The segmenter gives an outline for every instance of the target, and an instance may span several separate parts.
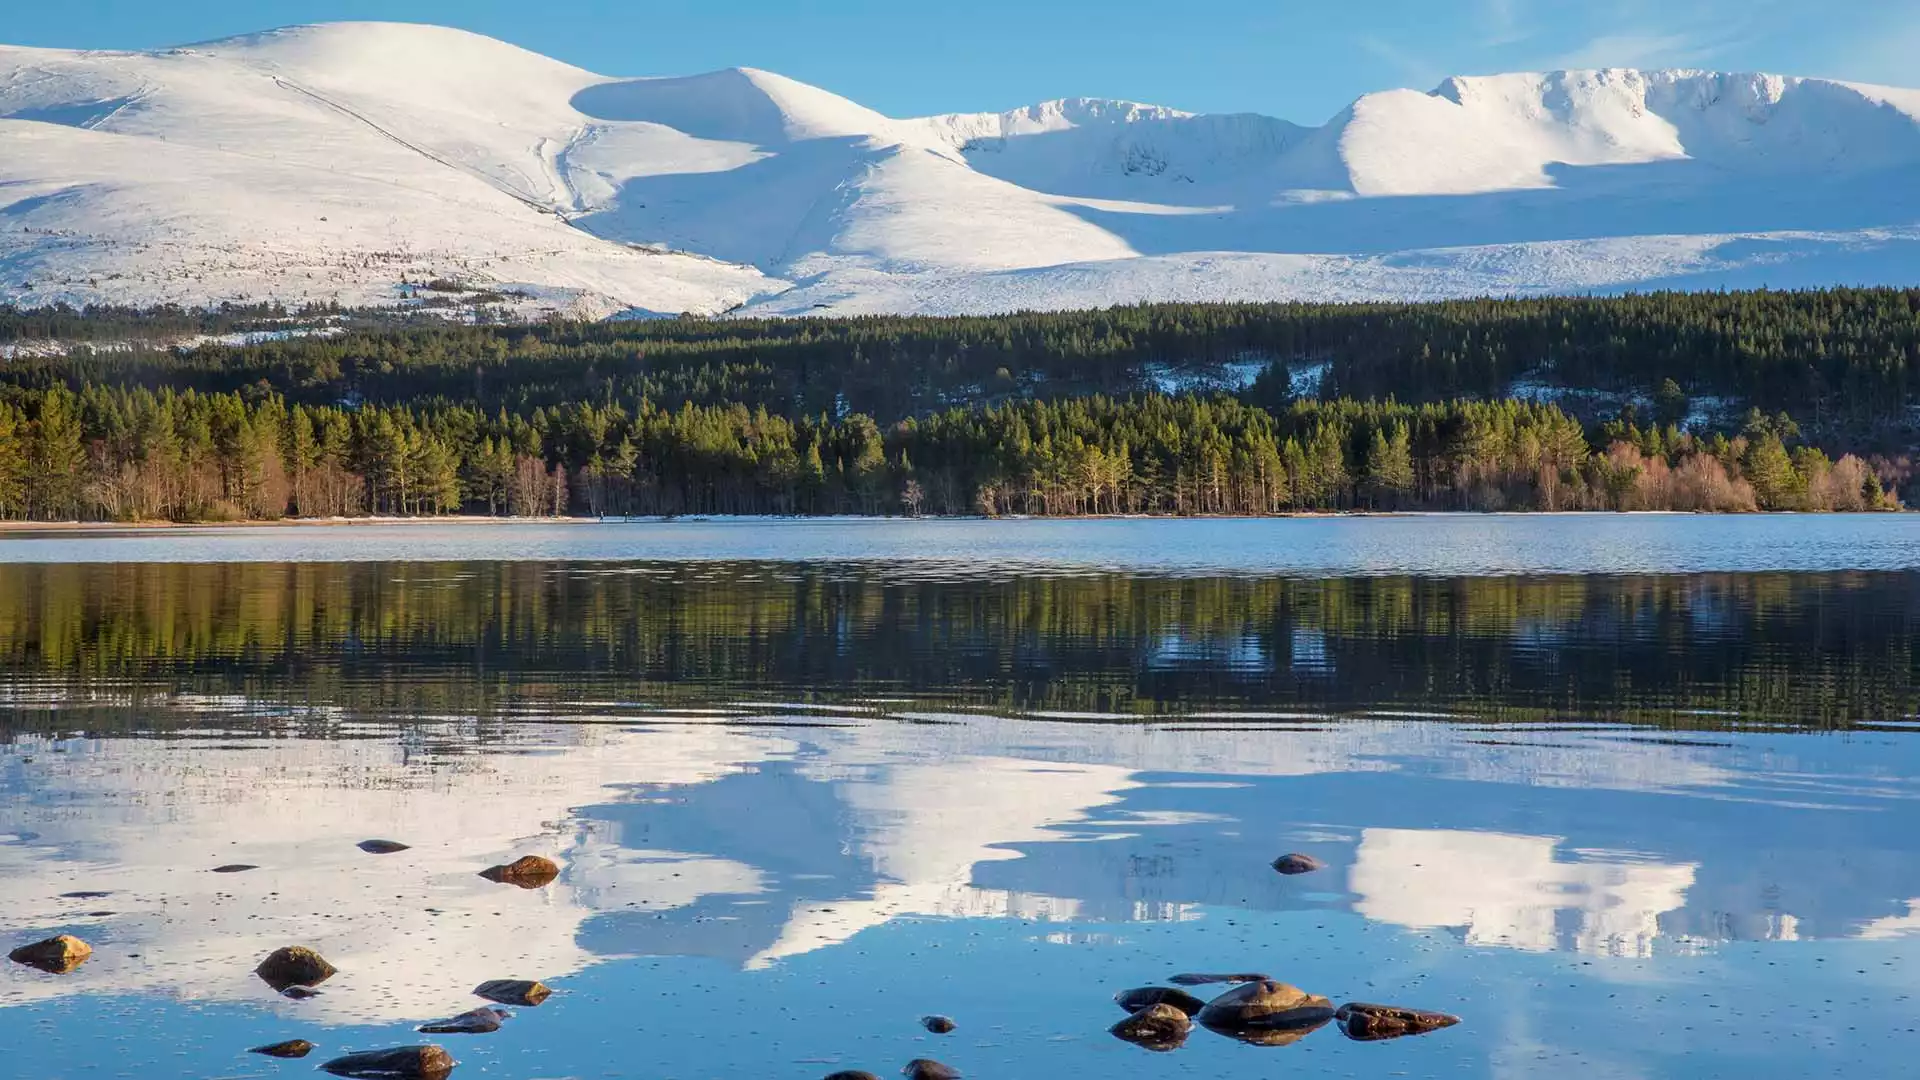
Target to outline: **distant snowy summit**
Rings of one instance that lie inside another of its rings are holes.
[[[24,303],[400,302],[419,293],[577,312],[936,313],[1103,306],[1149,300],[1402,299],[1664,288],[1920,283],[1920,91],[1763,75],[1603,70],[1450,79],[1436,90],[1370,93],[1317,129],[1253,114],[1203,115],[1121,101],[1071,98],[1012,111],[899,120],[775,74],[745,68],[677,78],[608,79],[470,32],[416,25],[359,23],[298,27],[158,52],[80,52],[0,47],[0,300]]]

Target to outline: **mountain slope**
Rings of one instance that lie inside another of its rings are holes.
[[[465,31],[396,23],[299,27],[148,54],[0,48],[0,298],[17,302],[396,301],[430,278],[519,293],[522,307],[612,311],[984,311],[1170,299],[1393,298],[1763,284],[1910,283],[1920,270],[1920,92],[1773,76],[1613,70],[1450,79],[1435,91],[1368,94],[1319,129],[1254,115],[1199,115],[1127,102],[1071,98],[1010,112],[896,119],[773,73],[741,69],[677,78],[610,79]]]

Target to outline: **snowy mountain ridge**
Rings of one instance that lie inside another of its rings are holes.
[[[1398,299],[1683,287],[1915,282],[1920,270],[1920,91],[1767,75],[1621,69],[1451,78],[1432,92],[1369,93],[1318,129],[1253,114],[1198,114],[1126,101],[1068,98],[1005,112],[896,119],[778,74],[744,68],[671,78],[611,79],[463,30],[404,24],[346,23],[296,27],[156,52],[86,52],[0,47],[0,302],[207,303],[231,299],[389,303],[431,279],[514,293],[527,310],[796,313],[959,312],[1097,306],[1146,300]]]

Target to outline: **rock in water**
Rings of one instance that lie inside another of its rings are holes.
[[[13,949],[9,954],[9,960],[52,974],[66,974],[78,967],[92,955],[92,947],[79,938],[69,935],[60,935],[53,938]]]
[[[297,946],[282,948],[271,954],[256,967],[255,973],[277,991],[285,991],[293,987],[311,987],[325,981],[336,973],[336,969],[312,949]]]
[[[873,1073],[857,1070],[844,1070],[829,1075],[823,1080],[880,1080]]]
[[[1113,1035],[1123,1040],[1156,1052],[1165,1052],[1177,1049],[1184,1044],[1191,1029],[1191,1022],[1187,1014],[1169,1004],[1154,1004],[1141,1009],[1113,1026],[1110,1030]]]
[[[1115,995],[1115,1003],[1131,1014],[1155,1005],[1168,1005],[1191,1017],[1197,1014],[1205,1004],[1202,1000],[1179,989],[1163,987],[1148,987],[1123,991]]]
[[[416,1030],[422,1033],[447,1034],[453,1033],[470,1034],[492,1033],[499,1030],[504,1020],[511,1018],[511,1013],[496,1006],[488,1006],[468,1011],[457,1016],[423,1025]]]
[[[1181,986],[1194,986],[1225,983],[1251,983],[1269,981],[1269,976],[1257,973],[1184,973],[1172,976],[1169,981]]]
[[[304,1000],[320,996],[320,991],[302,986],[291,986],[279,992],[282,997],[293,1000]]]
[[[937,1034],[947,1034],[953,1032],[957,1027],[956,1023],[950,1018],[942,1015],[929,1015],[921,1019],[921,1024],[927,1031]]]
[[[1199,1023],[1216,1032],[1259,1045],[1282,1046],[1296,1041],[1332,1020],[1336,1012],[1329,1000],[1284,983],[1269,980],[1239,986],[1208,1003],[1196,1017]]]
[[[902,1073],[910,1080],[959,1080],[961,1073],[952,1067],[930,1059],[914,1059],[903,1068]]]
[[[249,1053],[284,1059],[297,1059],[306,1057],[315,1048],[314,1044],[302,1039],[296,1039],[250,1049]]]
[[[551,989],[539,981],[502,979],[488,981],[476,987],[473,994],[501,1004],[525,1007],[537,1007],[552,994]]]
[[[246,872],[259,868],[253,864],[227,864],[215,868],[210,872],[221,874],[228,874]]]
[[[498,883],[509,883],[525,889],[533,889],[543,887],[558,878],[560,868],[552,861],[543,857],[530,855],[522,857],[510,864],[491,867],[481,872],[481,876]]]
[[[1443,1013],[1356,1002],[1342,1005],[1335,1015],[1343,1032],[1351,1039],[1358,1041],[1374,1041],[1428,1033],[1461,1023],[1458,1017]]]
[[[410,845],[399,843],[395,841],[380,839],[370,839],[361,842],[356,846],[365,853],[380,855],[396,853],[410,849]]]
[[[446,1050],[436,1045],[422,1045],[350,1054],[324,1063],[321,1068],[336,1075],[361,1080],[443,1080],[457,1064]]]
[[[1282,855],[1272,863],[1273,869],[1283,875],[1300,875],[1314,872],[1324,868],[1324,863],[1312,856],[1296,853]]]

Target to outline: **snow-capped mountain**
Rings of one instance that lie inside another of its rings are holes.
[[[196,304],[232,299],[392,301],[428,279],[525,294],[524,304],[592,312],[954,312],[1107,305],[1148,299],[1391,298],[1688,287],[1920,281],[1920,92],[1778,76],[1612,70],[1450,79],[1435,91],[1368,94],[1319,129],[1256,115],[1199,115],[1127,102],[1073,98],[1009,112],[898,120],[773,73],[740,69],[679,78],[610,79],[462,30],[399,24],[327,24],[142,54],[0,48],[0,300]]]

